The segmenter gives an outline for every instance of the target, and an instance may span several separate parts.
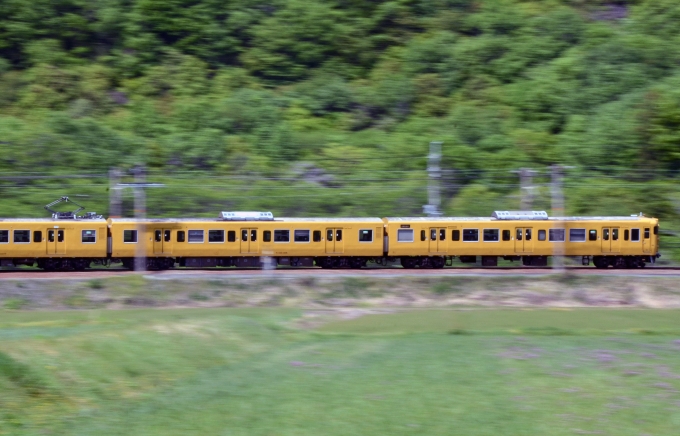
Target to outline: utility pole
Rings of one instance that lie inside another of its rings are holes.
[[[121,171],[117,168],[114,167],[109,170],[109,179],[110,183],[109,190],[109,198],[110,202],[109,209],[109,217],[114,218],[119,218],[122,216],[121,199],[121,194],[122,188],[118,186],[121,180]]]
[[[443,215],[440,210],[441,200],[441,170],[440,163],[442,154],[441,151],[442,142],[432,141],[434,142],[430,142],[430,151],[428,157],[428,167],[427,169],[429,178],[428,187],[428,204],[423,207],[423,212],[430,217],[435,217]]]
[[[138,224],[137,231],[137,241],[135,261],[135,271],[139,272],[146,271],[146,234],[145,236],[146,226],[144,222],[146,215],[146,197],[144,189],[145,185],[146,175],[145,167],[141,164],[133,168],[134,180],[134,198],[135,218]]]
[[[534,194],[533,176],[539,172],[528,168],[522,168],[519,170],[514,170],[510,172],[519,174],[520,180],[520,193],[521,197],[520,204],[520,210],[524,211],[528,211],[532,210]]]
[[[561,273],[565,271],[563,258],[565,242],[567,236],[565,230],[564,221],[560,219],[564,214],[564,200],[562,188],[564,167],[560,165],[551,165],[551,172],[552,217],[556,218],[553,228],[558,229],[557,233],[563,235],[563,242],[553,242],[553,268],[554,272]]]

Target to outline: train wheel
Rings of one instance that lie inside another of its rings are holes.
[[[446,261],[444,257],[433,257],[429,258],[430,265],[432,268],[439,269],[444,268]]]
[[[615,268],[621,269],[622,268],[626,268],[627,264],[626,265],[626,260],[623,256],[618,256],[612,259],[612,266]]]
[[[367,261],[359,257],[352,257],[354,258],[350,258],[349,263],[351,268],[355,269],[359,269],[365,267]]]
[[[605,257],[599,256],[594,256],[593,259],[593,263],[596,268],[607,268],[609,264],[609,262]]]
[[[415,258],[409,257],[402,257],[401,260],[401,264],[403,268],[407,269],[411,269],[415,268],[417,264],[417,260]]]

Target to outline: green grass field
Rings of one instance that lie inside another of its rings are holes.
[[[624,310],[424,310],[330,322],[313,331],[296,328],[302,312],[294,309],[223,309],[32,312],[0,312],[0,434],[183,435],[191,434],[260,435],[434,434],[451,435],[562,435],[587,434],[632,435],[675,435],[680,424],[680,311]]]

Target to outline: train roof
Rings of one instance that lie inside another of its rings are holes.
[[[577,216],[569,217],[550,217],[546,219],[535,220],[531,219],[503,220],[490,217],[386,217],[387,221],[404,222],[445,222],[449,221],[490,222],[514,222],[518,221],[527,222],[535,222],[556,221],[560,222],[569,221],[641,221],[655,219],[651,217],[635,215],[633,216],[599,216],[581,217]]]
[[[384,222],[379,218],[340,218],[336,217],[330,218],[305,218],[286,217],[282,218],[276,218],[272,220],[260,221],[247,221],[225,220],[217,218],[149,218],[145,219],[125,218],[111,218],[109,221],[119,223],[135,223],[139,222],[152,223],[193,222],[220,223],[242,223],[252,225],[263,223],[297,223],[320,222],[347,222],[370,223],[382,224]]]
[[[17,222],[25,223],[25,222],[48,223],[62,224],[81,223],[102,223],[106,224],[107,220],[103,218],[91,219],[64,219],[42,218],[0,218],[0,222],[6,222],[10,223]]]

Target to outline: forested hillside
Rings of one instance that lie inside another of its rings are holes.
[[[675,178],[680,165],[680,5],[676,0],[619,1],[421,0],[368,1],[364,0],[3,0],[0,4],[0,164],[1,215],[40,215],[41,202],[60,195],[90,194],[99,211],[106,210],[106,179],[77,181],[72,175],[105,174],[112,165],[125,169],[142,162],[153,170],[150,178],[168,183],[172,189],[152,192],[151,214],[212,213],[220,207],[263,208],[286,214],[414,214],[425,203],[426,157],[429,140],[444,141],[445,212],[455,214],[489,214],[493,209],[518,207],[518,167],[542,169],[553,163],[569,165],[565,195],[569,213],[649,213],[674,221],[680,204]],[[535,207],[550,209],[547,187],[537,186]],[[173,202],[161,201],[162,195],[175,197]],[[55,179],[34,179],[33,173]]]

